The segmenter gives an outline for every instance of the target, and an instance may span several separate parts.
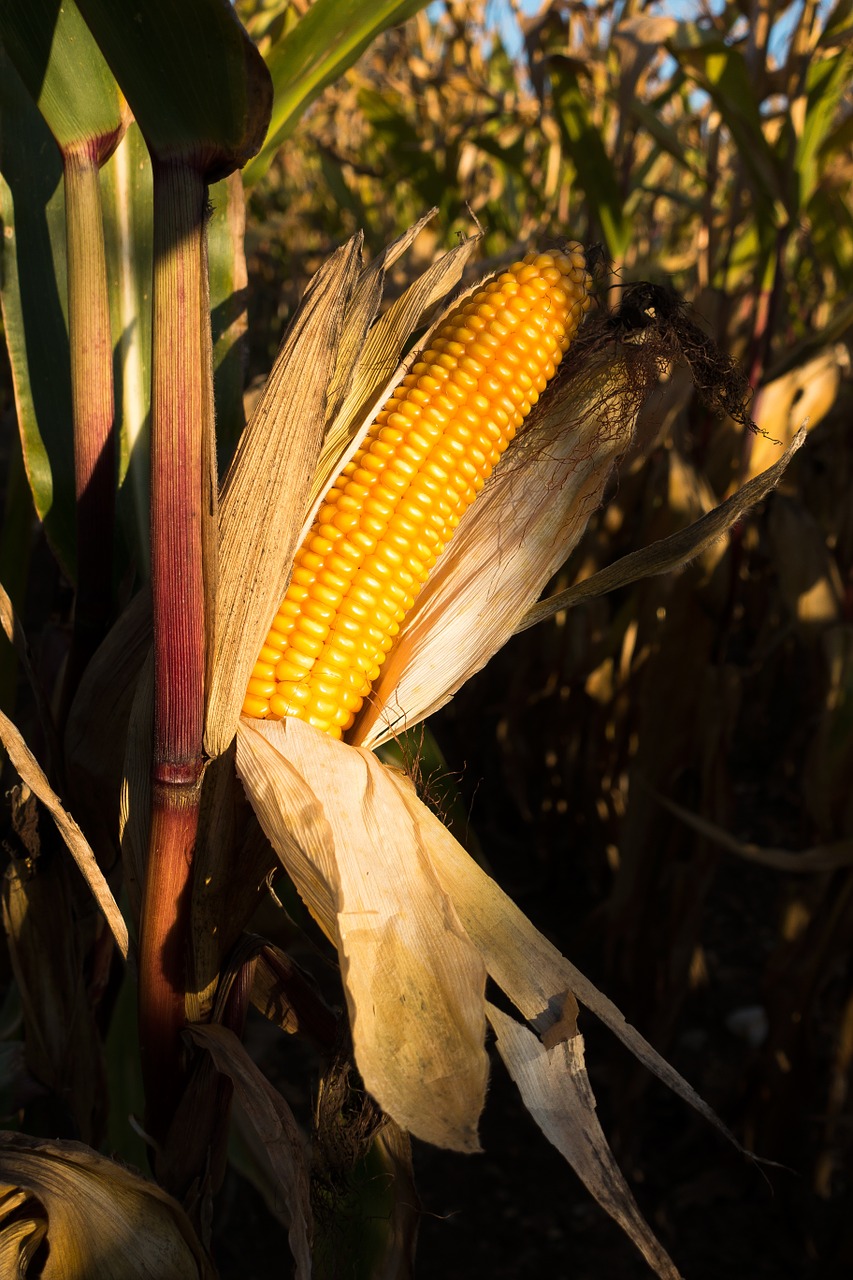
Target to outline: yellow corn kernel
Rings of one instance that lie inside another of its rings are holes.
[[[581,246],[569,243],[564,250],[529,254],[451,311],[385,405],[354,455],[325,497],[304,544],[295,557],[290,587],[266,640],[248,688],[242,713],[253,718],[296,716],[339,739],[352,724],[415,597],[462,517],[555,371],[590,304],[590,280]]]

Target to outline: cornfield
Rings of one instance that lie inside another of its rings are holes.
[[[103,0],[0,4],[0,449],[2,453],[0,717],[4,770],[0,1080],[0,1272],[29,1277],[448,1277],[842,1277],[853,1269],[851,1099],[853,1072],[853,465],[849,443],[853,330],[853,6],[846,0],[782,4],[444,0],[338,4],[331,0],[138,0],[133,17]]]

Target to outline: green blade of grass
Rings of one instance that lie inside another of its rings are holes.
[[[303,18],[273,44],[266,56],[275,91],[271,123],[262,148],[245,170],[244,179],[248,185],[263,177],[277,149],[290,135],[304,112],[326,86],[339,77],[356,61],[378,35],[390,27],[401,24],[424,7],[425,0],[315,0]]]

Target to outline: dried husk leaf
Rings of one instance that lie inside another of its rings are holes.
[[[311,1273],[310,1245],[313,1231],[309,1176],[302,1137],[295,1119],[286,1101],[273,1087],[251,1059],[235,1034],[221,1025],[212,1024],[207,1026],[190,1026],[189,1032],[195,1043],[208,1050],[218,1071],[230,1079],[246,1116],[262,1142],[278,1182],[279,1191],[288,1209],[290,1246],[295,1263],[295,1280],[309,1280]]]
[[[467,933],[480,952],[488,972],[524,1016],[544,1038],[550,1028],[563,1021],[567,993],[571,993],[606,1025],[652,1073],[695,1109],[738,1147],[736,1140],[694,1090],[626,1020],[617,1007],[536,929],[511,899],[499,887],[469,856],[435,815],[418,799],[410,780],[390,771],[388,776],[407,808],[415,814],[421,839],[440,882],[449,895]]]
[[[772,466],[748,482],[729,498],[700,519],[678,532],[627,555],[575,585],[536,604],[527,611],[516,629],[520,632],[552,616],[558,612],[645,578],[678,570],[711,548],[756,504],[777,486],[791,459],[806,440],[806,430],[804,426]]]
[[[32,1216],[37,1211],[33,1201],[28,1199],[26,1194],[11,1186],[0,1184],[0,1276],[26,1277],[30,1263],[47,1232],[47,1221],[45,1215],[22,1217],[18,1216],[25,1206]]]
[[[486,1094],[487,1062],[484,1047],[484,969],[479,955],[462,928],[450,900],[435,878],[416,813],[402,804],[391,774],[369,752],[354,750],[294,719],[273,723],[242,721],[238,732],[237,767],[262,826],[310,909],[338,946],[348,1004],[356,1062],[369,1092],[396,1122],[427,1142],[464,1151],[478,1150],[476,1127]]]
[[[662,1280],[680,1280],[680,1274],[648,1226],[614,1158],[597,1118],[595,1100],[586,1070],[583,1037],[578,1034],[548,1049],[532,1032],[492,1005],[487,1005],[488,1017],[497,1035],[497,1049],[519,1089],[525,1106],[544,1134],[570,1164],[593,1196],[626,1233]]]
[[[343,319],[360,264],[362,238],[359,233],[334,254],[316,273],[286,334],[269,379],[241,440],[222,488],[219,513],[220,561],[214,658],[210,679],[204,747],[211,757],[219,756],[233,738],[246,686],[268,627],[285,593],[292,557],[300,534],[324,429],[327,390],[334,370]]]
[[[362,270],[352,293],[340,339],[337,358],[327,397],[327,421],[331,422],[338,416],[344,399],[348,394],[356,367],[363,354],[369,329],[377,315],[382,296],[386,271],[406,252],[422,229],[438,212],[434,207],[413,225],[393,241]]]
[[[158,1187],[79,1143],[41,1141],[18,1133],[0,1132],[0,1192],[22,1195],[39,1233],[47,1226],[48,1251],[39,1255],[38,1280],[69,1280],[86,1277],[113,1280],[215,1280],[215,1272],[180,1205]],[[11,1202],[5,1194],[0,1205],[0,1260],[17,1244],[15,1267],[1,1274],[28,1277],[32,1237],[22,1238],[18,1221],[4,1222],[3,1210]]]
[[[610,342],[551,384],[522,433],[517,437],[475,502],[471,505],[407,617],[357,721],[347,736],[352,743],[373,748],[441,707],[512,636],[524,614],[578,540],[599,503],[614,464],[630,445],[638,410],[643,400],[642,377],[651,385],[648,362]]]
[[[393,388],[416,357],[416,352],[409,353],[401,365],[400,356],[410,338],[433,307],[457,287],[466,265],[477,245],[480,236],[472,236],[430,265],[380,317],[367,334],[360,350],[346,397],[329,428],[317,468],[317,474],[312,491],[312,504],[325,493],[338,474],[347,455],[372,422]],[[428,341],[429,335],[450,308],[446,306],[419,344],[422,348]],[[429,215],[415,226],[407,236],[417,232],[428,219]],[[460,299],[455,297],[450,306],[456,306]]]
[[[0,738],[16,771],[49,812],[64,842],[72,855],[104,917],[124,958],[128,955],[128,931],[120,911],[92,850],[76,822],[65,810],[38,763],[12,721],[0,711]]]
[[[341,783],[334,778],[339,761],[352,756],[367,758],[371,780],[382,797],[384,813],[394,815],[391,827],[396,845],[408,826],[416,831],[419,858],[426,853],[469,938],[480,951],[488,972],[552,1049],[573,1035],[574,1023],[565,1010],[573,1008],[573,994],[602,1020],[651,1071],[735,1144],[734,1138],[691,1087],[625,1020],[620,1011],[540,934],[522,912],[473,861],[441,823],[419,800],[410,781],[399,773],[385,769],[367,753],[339,744],[296,720],[270,724],[242,720],[238,733],[237,768],[267,835],[277,847],[302,896],[329,935],[334,937],[335,892],[331,880],[317,870],[328,858],[325,812],[341,800]],[[296,725],[296,733],[310,745],[316,738],[319,748],[311,769],[300,759],[298,772],[271,743]],[[370,879],[371,863],[357,860],[352,870]],[[383,802],[390,789],[396,790],[401,805]],[[423,1137],[422,1125],[409,1123],[412,1132]]]

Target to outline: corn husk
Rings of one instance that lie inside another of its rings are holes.
[[[297,720],[272,723],[241,721],[237,742],[237,767],[262,826],[313,915],[338,948],[351,1025],[356,1062],[369,1092],[397,1123],[428,1142],[463,1151],[477,1150],[476,1124],[484,1102],[487,1071],[485,1049],[485,967],[434,872],[418,821],[420,815],[401,804],[393,775],[368,752],[345,746]]]
[[[603,344],[590,359],[553,384],[475,502],[469,508],[406,619],[369,698],[347,740],[373,748],[441,707],[513,635],[522,617],[577,542],[598,505],[617,459],[630,447],[640,398],[630,389],[636,362],[631,352],[619,354],[613,341]]]
[[[543,1133],[568,1161],[598,1202],[624,1230],[662,1280],[681,1280],[679,1272],[646,1223],[605,1139],[596,1115],[595,1101],[586,1070],[583,1037],[578,1034],[549,1048],[529,1030],[490,1004],[487,1015],[497,1035],[497,1049],[517,1086],[527,1109]]]
[[[25,1280],[69,1280],[86,1277],[103,1280],[215,1280],[215,1272],[180,1205],[155,1185],[79,1143],[40,1140],[17,1133],[0,1133],[0,1274]],[[39,1253],[35,1270],[30,1267],[45,1236],[49,1248]]]
[[[598,1123],[576,1031],[574,993],[655,1073],[726,1134],[712,1112],[603,995],[542,936],[417,797],[408,778],[382,765],[372,753],[337,742],[297,720],[273,723],[242,721],[237,736],[237,768],[262,826],[313,915],[339,947],[352,1028],[355,1057],[366,1086],[392,1118],[422,1139],[458,1149],[470,1149],[485,1090],[478,1070],[485,1013],[504,1039],[498,1046],[546,1135],[557,1145],[607,1211],[621,1224],[661,1276],[675,1280],[678,1274],[638,1212]],[[482,966],[540,1034],[504,1023],[484,1000]],[[469,964],[471,950],[479,953],[477,968]]]

